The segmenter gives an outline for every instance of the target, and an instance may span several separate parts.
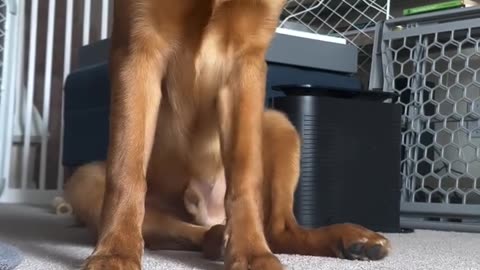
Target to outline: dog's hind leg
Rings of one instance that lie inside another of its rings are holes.
[[[181,220],[178,218],[167,213],[163,213],[147,206],[145,218],[143,226],[143,236],[145,240],[145,244],[146,248],[154,250],[166,250],[201,251],[202,249],[204,236],[208,229],[207,227],[195,225]]]
[[[65,186],[64,191],[66,201],[71,204],[74,211],[74,214],[80,223],[85,224],[96,240],[100,222],[101,210],[105,193],[106,168],[104,162],[94,162],[82,166],[77,169],[69,179]],[[159,209],[150,203],[146,203],[145,210],[145,215],[142,228],[142,234],[145,241],[145,246],[150,249],[188,250],[195,251],[201,251],[203,246],[203,240],[208,228],[204,226],[199,226],[189,223],[183,221],[179,218]]]
[[[351,224],[338,224],[316,229],[305,229],[298,225],[293,213],[294,193],[299,178],[300,158],[300,140],[297,132],[285,116],[277,112],[270,111],[265,113],[264,122],[264,167],[265,174],[263,190],[266,217],[265,230],[272,252],[279,253],[336,257],[351,259],[374,260],[383,258],[387,255],[389,248],[388,240],[378,234],[359,226]]]

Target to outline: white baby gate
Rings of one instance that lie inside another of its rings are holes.
[[[64,175],[62,163],[62,145],[63,81],[75,65],[77,51],[79,47],[108,37],[112,1],[106,0],[97,1],[87,0],[28,0],[1,0],[0,5],[0,65],[1,69],[0,118],[0,202],[42,204],[47,203],[62,190]]]

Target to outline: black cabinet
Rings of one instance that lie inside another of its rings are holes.
[[[400,198],[401,191],[400,176],[401,120],[401,106],[384,101],[395,97],[390,94],[382,92],[378,93],[374,92],[324,89],[317,89],[313,87],[289,87],[284,87],[286,96],[274,98],[272,108],[285,112],[300,133],[302,139],[301,174],[295,196],[295,214],[299,223],[307,227],[317,227],[337,223],[350,222],[360,224],[375,231],[388,232],[400,232]]]

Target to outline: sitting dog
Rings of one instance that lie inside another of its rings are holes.
[[[285,0],[116,0],[110,59],[111,104],[109,150],[106,161],[87,164],[77,169],[65,186],[65,197],[71,204],[78,219],[87,225],[97,238],[96,248],[84,264],[84,269],[141,269],[143,248],[203,251],[206,257],[216,259],[223,256],[227,270],[283,269],[275,254],[280,253],[338,257],[350,259],[375,260],[385,258],[390,248],[388,239],[363,227],[351,224],[340,224],[309,230],[298,225],[293,214],[293,197],[299,176],[300,140],[296,130],[282,113],[264,109],[266,78],[265,55],[276,28]]]

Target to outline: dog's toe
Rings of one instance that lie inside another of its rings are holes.
[[[225,235],[225,225],[215,225],[205,234],[203,242],[203,253],[204,257],[210,260],[222,260],[224,256],[226,242]]]
[[[383,246],[379,244],[377,244],[367,248],[366,252],[366,256],[371,260],[378,260],[382,259],[386,257],[388,253],[388,247]]]
[[[272,254],[263,254],[265,255],[251,256],[247,261],[246,257],[241,257],[227,264],[226,269],[231,270],[267,270],[265,269],[272,270],[284,270],[284,268],[280,262],[277,257]]]
[[[140,263],[130,258],[120,256],[110,255],[95,255],[88,258],[82,270],[140,270],[141,268]]]
[[[339,246],[336,252],[337,256],[343,258],[353,260],[380,260],[384,258],[388,255],[391,248],[390,243],[386,238],[379,234],[357,225],[351,224],[342,224],[340,225],[334,225],[332,228],[341,240],[337,242]]]
[[[368,241],[367,243],[356,243],[352,245],[344,250],[343,255],[346,259],[355,260],[380,260],[384,258],[388,255],[388,248],[379,244],[369,245]]]

